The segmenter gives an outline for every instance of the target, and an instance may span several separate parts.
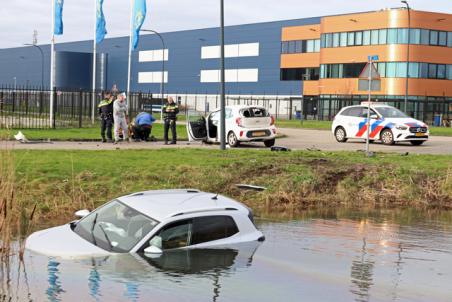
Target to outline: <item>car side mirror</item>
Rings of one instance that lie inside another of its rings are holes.
[[[145,254],[150,256],[151,258],[156,256],[160,256],[163,252],[161,249],[153,245],[151,245],[143,250]]]
[[[378,119],[378,116],[376,114],[372,114],[371,116],[370,114],[370,119]]]
[[[90,211],[86,209],[84,209],[82,210],[76,211],[74,214],[75,216],[79,218],[83,218],[90,214]]]

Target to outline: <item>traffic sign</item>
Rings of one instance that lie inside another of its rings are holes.
[[[376,80],[380,79],[380,75],[377,70],[374,64],[375,63],[372,63],[368,62],[364,68],[359,76],[360,79],[369,79],[370,76],[372,80]]]

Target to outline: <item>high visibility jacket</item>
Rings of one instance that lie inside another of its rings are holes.
[[[108,118],[112,118],[113,116],[113,100],[111,99],[103,99],[98,105],[98,113],[102,116],[100,117]]]
[[[169,104],[171,103],[168,103],[164,105],[162,109],[164,117],[164,119],[172,120],[176,120],[177,118],[177,114],[179,113],[179,109],[177,104],[175,103]]]

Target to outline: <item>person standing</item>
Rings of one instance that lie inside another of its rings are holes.
[[[162,108],[164,121],[164,140],[165,144],[168,144],[168,134],[170,127],[171,129],[172,135],[172,139],[171,144],[176,144],[177,137],[176,130],[176,126],[177,114],[179,113],[179,109],[177,104],[175,103],[173,98],[172,97],[168,97],[167,102]]]
[[[112,135],[113,113],[113,98],[112,93],[108,91],[104,93],[104,99],[99,103],[98,108],[98,112],[100,116],[101,120],[101,132],[102,142],[112,142]]]
[[[114,126],[115,144],[119,143],[120,135],[120,130],[122,130],[123,138],[124,141],[128,140],[128,124],[127,126],[128,113],[127,115],[128,107],[126,101],[126,97],[125,93],[121,93],[114,102],[113,109]]]

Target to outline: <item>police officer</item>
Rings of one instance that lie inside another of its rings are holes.
[[[99,103],[98,108],[98,112],[100,116],[101,120],[101,130],[102,142],[112,142],[112,136],[113,114],[113,103],[114,105],[112,93],[108,91],[104,93],[104,99]],[[107,138],[106,140],[105,132],[107,132]]]
[[[179,113],[179,109],[177,104],[175,103],[173,98],[172,97],[168,97],[167,102],[162,108],[164,120],[164,140],[165,144],[168,144],[168,136],[169,128],[171,128],[172,135],[172,139],[171,144],[176,144],[177,137],[176,136],[176,126],[177,114]]]

